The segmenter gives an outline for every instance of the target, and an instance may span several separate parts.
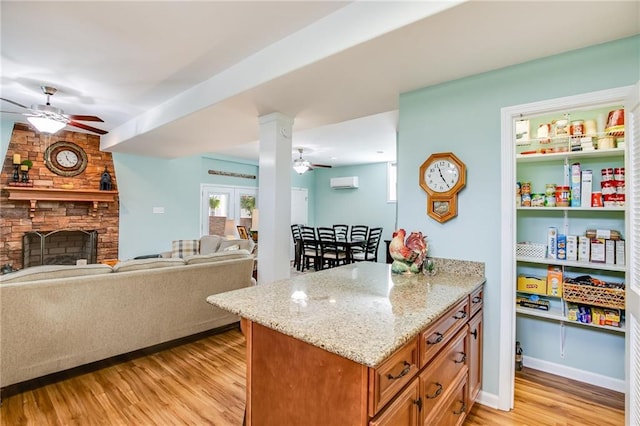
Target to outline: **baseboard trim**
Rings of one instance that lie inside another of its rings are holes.
[[[523,356],[523,365],[530,368],[553,374],[559,376],[571,379],[623,393],[625,392],[625,381],[620,379],[613,378],[599,374],[566,366],[559,364],[527,356]]]
[[[476,400],[476,403],[495,409],[498,409],[498,399],[499,401],[498,395],[497,395],[482,391],[480,391]]]

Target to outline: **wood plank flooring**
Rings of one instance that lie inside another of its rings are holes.
[[[0,409],[0,425],[212,425],[229,426],[242,424],[245,393],[245,345],[243,336],[236,328],[228,331],[141,356],[137,354],[118,357],[100,364],[81,374],[67,375],[52,383],[32,382],[29,387],[14,387],[11,393],[3,392],[3,403]],[[599,425],[624,425],[624,395],[539,372],[524,369],[516,378],[516,408],[510,412],[497,411],[475,404],[464,425],[542,425]]]

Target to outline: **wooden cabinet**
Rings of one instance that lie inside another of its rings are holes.
[[[482,337],[482,293],[480,289],[462,298],[428,327],[414,337],[375,368],[370,368],[250,321],[244,320],[248,354],[247,379],[247,425],[264,426],[290,424],[303,424],[307,426],[344,425],[377,426],[456,425],[462,423],[480,388]],[[470,312],[476,312],[470,322]]]

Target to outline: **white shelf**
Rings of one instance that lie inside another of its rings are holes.
[[[589,151],[573,151],[559,152],[540,154],[516,154],[516,160],[518,163],[533,162],[554,161],[568,159],[574,159],[594,157],[599,158],[624,157],[625,148],[613,148],[611,149],[605,149]]]
[[[601,212],[625,212],[626,207],[622,207],[618,206],[614,207],[531,207],[517,206],[516,209],[523,211],[543,211],[547,212],[554,211],[578,211]]]
[[[561,322],[567,324],[609,330],[615,332],[622,333],[626,332],[624,324],[623,322],[620,327],[606,326],[597,325],[597,324],[584,323],[569,320],[558,310],[551,309],[550,311],[538,310],[538,309],[516,306],[516,313],[522,315],[547,319]]]
[[[588,269],[606,270],[610,271],[623,272],[627,269],[625,265],[619,265],[603,263],[569,261],[550,258],[526,257],[517,256],[515,261],[522,262],[551,265],[555,265]]]

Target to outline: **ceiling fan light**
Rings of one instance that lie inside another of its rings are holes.
[[[66,123],[45,117],[27,117],[27,119],[39,132],[53,134],[57,132],[66,126]]]
[[[294,172],[295,170],[298,174],[302,174],[309,170],[311,164],[307,161],[302,159],[296,159],[294,162],[293,166]]]

